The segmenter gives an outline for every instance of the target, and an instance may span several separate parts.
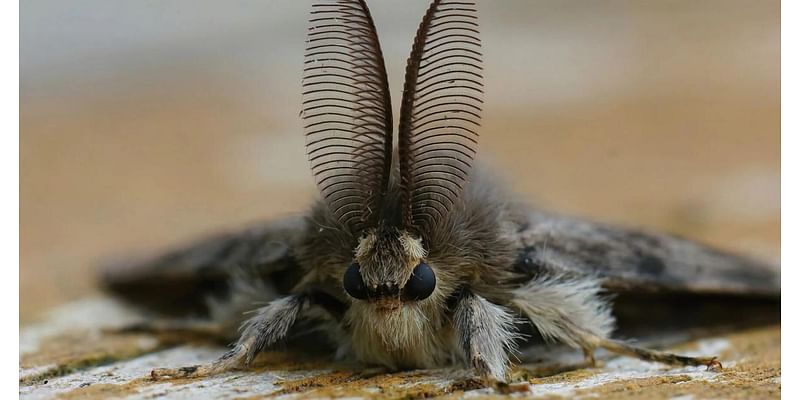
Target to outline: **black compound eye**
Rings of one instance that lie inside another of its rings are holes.
[[[412,300],[422,300],[430,296],[436,286],[436,278],[434,273],[430,266],[424,263],[420,263],[414,269],[411,277],[405,285],[403,292],[404,298]]]
[[[347,269],[343,277],[343,285],[346,292],[352,297],[358,299],[367,299],[367,290],[360,273],[360,268],[358,263],[352,263]]]

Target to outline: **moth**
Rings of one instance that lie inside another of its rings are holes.
[[[517,200],[495,177],[475,164],[484,90],[478,16],[474,0],[433,0],[417,29],[406,68],[396,141],[387,75],[375,26],[365,0],[328,0],[312,5],[303,70],[302,115],[308,159],[321,197],[306,215],[269,222],[237,232],[221,234],[150,259],[118,265],[103,271],[102,284],[124,299],[159,310],[166,317],[142,325],[151,330],[200,330],[238,339],[229,351],[211,364],[153,371],[153,377],[196,377],[246,367],[258,353],[293,335],[299,325],[322,331],[338,358],[398,369],[469,365],[476,375],[494,382],[506,382],[512,356],[527,324],[546,340],[563,343],[582,352],[590,362],[598,349],[668,364],[720,367],[716,357],[689,357],[641,348],[612,337],[616,323],[612,296],[650,294],[667,301],[683,294],[720,296],[724,299],[755,297],[774,299],[780,296],[780,274],[771,266],[673,236],[621,228],[540,210]]]

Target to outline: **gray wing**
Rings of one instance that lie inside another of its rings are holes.
[[[516,268],[531,276],[543,272],[561,274],[591,274],[603,278],[605,286],[613,292],[622,293],[651,292],[688,292],[702,294],[750,295],[772,297],[780,297],[780,267],[721,251],[678,237],[610,226],[585,220],[531,210],[518,219],[520,250]]]
[[[101,267],[99,277],[101,287],[132,303],[169,315],[203,315],[208,312],[206,300],[210,297],[223,298],[229,294],[231,278],[238,273],[266,282],[279,294],[287,293],[299,278],[300,270],[296,267],[295,250],[304,237],[307,223],[304,217],[294,217],[261,224],[236,232],[223,233],[202,239],[156,256],[142,259],[127,259]]]

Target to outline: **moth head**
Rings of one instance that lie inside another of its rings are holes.
[[[381,302],[388,306],[399,305],[399,301],[416,301],[423,300],[432,294],[436,285],[436,277],[434,271],[425,261],[426,252],[420,238],[416,237],[404,230],[387,226],[370,229],[362,236],[356,249],[353,263],[347,269],[343,278],[343,286],[350,296],[357,299]]]
[[[356,299],[423,300],[436,289],[436,273],[425,261],[426,253],[422,243],[432,237],[432,231],[450,226],[446,220],[458,206],[469,176],[476,151],[483,93],[481,52],[475,4],[468,0],[433,0],[418,28],[407,64],[399,118],[397,148],[394,152],[392,109],[385,66],[376,30],[365,0],[325,0],[313,5],[311,14],[303,73],[303,116],[307,151],[312,171],[323,200],[343,231],[360,238],[354,252],[354,259],[342,278],[343,289]],[[399,193],[390,193],[389,181],[395,178]],[[399,216],[387,221],[386,215]]]

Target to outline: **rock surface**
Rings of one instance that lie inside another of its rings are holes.
[[[386,398],[407,399],[429,397],[477,398],[505,396],[471,379],[466,371],[458,368],[388,373],[382,370],[332,362],[321,356],[309,356],[286,351],[262,353],[251,370],[226,373],[211,378],[156,381],[149,378],[149,370],[160,367],[175,367],[209,362],[224,351],[223,347],[176,337],[156,337],[144,334],[112,333],[109,329],[137,321],[138,315],[111,300],[100,298],[75,302],[56,309],[43,321],[23,329],[20,338],[19,394],[21,399],[97,399],[208,398],[239,399],[268,397],[289,398]],[[780,346],[780,325],[741,331],[685,343],[670,349],[691,355],[719,354],[725,369],[719,373],[706,371],[704,367],[673,368],[629,358],[599,353],[600,366],[588,369],[580,365],[581,355],[559,347],[537,347],[526,350],[520,357],[525,363],[513,369],[514,392],[506,396],[544,398],[617,398],[632,399],[779,398],[781,385]]]

